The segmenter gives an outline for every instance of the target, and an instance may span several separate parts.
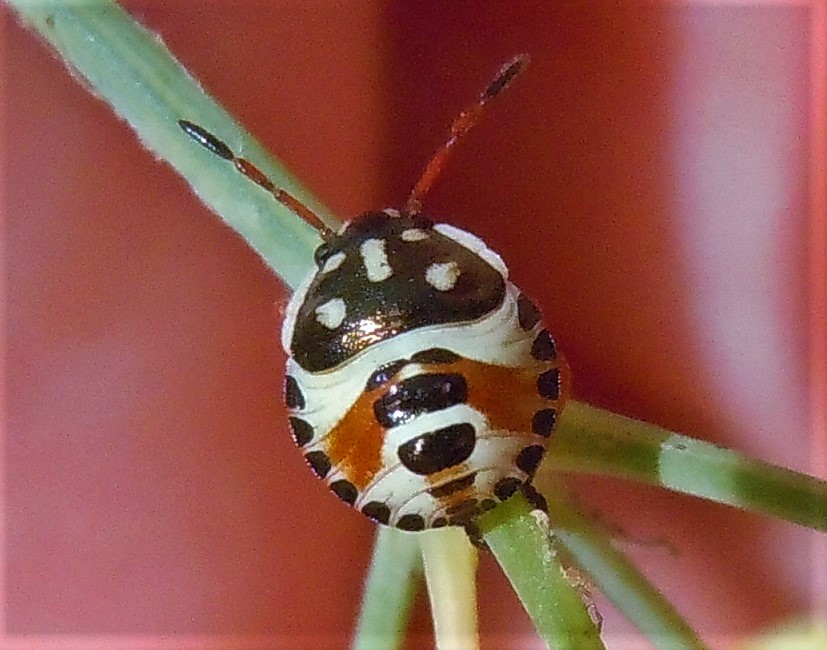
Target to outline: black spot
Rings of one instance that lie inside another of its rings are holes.
[[[542,360],[549,360],[554,359],[557,355],[556,345],[549,331],[544,328],[534,340],[532,344],[531,354],[535,359]]]
[[[551,400],[555,400],[559,398],[560,394],[560,370],[556,368],[543,373],[538,377],[537,384],[538,392],[541,396]]]
[[[555,409],[544,409],[536,412],[533,417],[532,422],[532,429],[534,433],[545,437],[549,437],[557,421],[557,413]]]
[[[494,508],[498,504],[495,500],[488,498],[481,501],[480,506],[480,511],[485,512]]]
[[[330,472],[331,466],[330,460],[324,452],[320,451],[313,451],[305,454],[305,459],[315,474],[320,478],[325,478],[328,473]]]
[[[395,525],[397,528],[408,531],[419,531],[424,529],[424,520],[419,514],[406,514],[399,519]]]
[[[522,487],[522,492],[526,499],[532,506],[534,510],[540,510],[548,514],[548,506],[545,497],[529,483],[525,483]]]
[[[330,488],[340,499],[352,506],[358,496],[358,492],[353,484],[346,480],[338,480],[330,484]]]
[[[474,427],[467,423],[460,423],[420,435],[399,446],[397,454],[404,466],[414,473],[420,475],[428,475],[457,465],[468,459],[474,450],[476,439],[476,433]]]
[[[444,527],[448,525],[448,520],[444,517],[436,517],[431,524],[431,528],[439,528]]]
[[[521,293],[518,298],[517,303],[519,323],[522,329],[529,330],[533,328],[536,323],[540,320],[541,315],[536,305],[523,294]]]
[[[441,498],[454,493],[469,488],[474,482],[476,473],[471,473],[438,486],[430,488],[428,491],[434,498]]]
[[[387,525],[390,517],[390,510],[386,504],[376,501],[371,501],[361,508],[361,512],[376,522]]]
[[[309,443],[312,440],[314,431],[312,426],[306,421],[297,417],[289,417],[289,423],[293,439],[296,445],[302,447]]]
[[[404,366],[409,363],[405,360],[396,360],[385,364],[371,374],[366,383],[365,392],[369,392],[389,382]]]
[[[411,357],[411,361],[422,364],[434,363],[435,364],[445,364],[452,363],[460,359],[459,355],[449,350],[442,348],[430,348],[416,353]]]
[[[374,402],[373,408],[376,419],[384,428],[391,428],[403,424],[422,414],[442,410],[454,405],[464,403],[467,398],[467,385],[463,376],[458,374],[424,374],[408,378],[391,386],[385,394]]]
[[[296,379],[292,376],[288,375],[285,379],[285,387],[284,392],[286,405],[291,409],[305,409],[305,399]]]
[[[516,459],[516,463],[517,467],[525,472],[529,477],[533,476],[545,452],[545,448],[538,445],[533,445],[525,448],[519,453]]]
[[[513,495],[519,488],[523,482],[515,477],[505,477],[497,482],[494,487],[494,492],[498,499],[504,501]]]
[[[476,548],[490,550],[478,526],[475,522],[468,522],[463,527],[469,540]]]

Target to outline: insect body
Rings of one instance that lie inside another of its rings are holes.
[[[288,304],[281,340],[288,357],[284,392],[293,437],[313,471],[344,501],[380,523],[411,531],[448,525],[471,525],[476,516],[530,484],[569,392],[568,369],[535,305],[509,281],[507,269],[501,258],[474,235],[446,224],[435,224],[420,212],[421,203],[456,140],[476,122],[485,104],[509,84],[527,61],[519,56],[504,67],[475,104],[454,122],[449,140],[434,156],[403,210],[388,209],[363,215],[334,233],[321,225],[322,243],[315,253],[316,269],[300,286]],[[297,200],[273,186],[249,161],[235,156],[226,145],[196,125],[181,122],[186,132],[296,210]]]

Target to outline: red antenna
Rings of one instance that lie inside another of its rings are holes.
[[[408,215],[414,215],[420,212],[424,198],[441,172],[453,147],[460,138],[471,130],[479,121],[488,102],[505,90],[526,67],[529,61],[528,54],[519,54],[501,68],[491,82],[481,94],[476,102],[460,113],[451,125],[449,138],[435,153],[429,162],[420,178],[409,195],[404,211]]]
[[[321,221],[317,214],[292,195],[282,188],[278,187],[257,167],[250,161],[235,154],[227,144],[202,127],[186,120],[178,120],[178,124],[182,130],[194,140],[214,154],[226,160],[230,161],[239,172],[273,195],[276,200],[316,228],[324,240],[328,240],[333,236],[333,231]]]

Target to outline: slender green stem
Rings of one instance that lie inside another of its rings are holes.
[[[458,528],[443,528],[420,533],[426,579],[431,605],[437,647],[443,650],[475,650],[479,648],[479,640],[476,593],[476,572],[478,561],[477,551],[470,543],[464,531]]]
[[[546,497],[554,532],[579,566],[588,573],[596,585],[656,647],[666,650],[699,650],[705,647],[695,633],[666,599],[637,569],[622,552],[616,549],[609,538],[573,505],[561,481],[557,479],[537,486]]]
[[[379,526],[372,560],[365,586],[361,610],[355,633],[353,646],[355,650],[392,650],[403,646],[408,618],[422,566],[419,539],[417,535]]]
[[[294,288],[312,266],[312,252],[319,242],[316,231],[264,191],[242,178],[232,165],[195,145],[178,127],[177,120],[183,118],[204,126],[252,161],[274,181],[311,207],[326,223],[335,225],[336,220],[220,106],[210,97],[172,55],[158,38],[140,25],[115,3],[108,0],[8,0],[22,18],[58,51],[64,62],[90,85],[134,130],[141,141],[156,156],[167,161],[187,179],[198,196],[247,241],[288,285]]]
[[[585,650],[604,647],[596,629],[579,594],[569,580],[561,560],[562,548],[556,538],[551,535],[543,514],[534,510],[520,493],[481,516],[478,522],[485,541],[504,570],[540,635],[549,646],[561,650]]]
[[[630,478],[759,513],[777,517],[823,531],[827,530],[827,483],[813,477],[748,458],[734,451],[681,435],[653,425],[580,403],[575,402],[567,404],[541,472],[579,472],[600,473]]]

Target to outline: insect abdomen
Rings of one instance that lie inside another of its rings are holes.
[[[421,328],[382,342],[326,373],[310,373],[290,359],[286,392],[294,437],[312,468],[340,498],[379,522],[410,530],[453,524],[463,525],[508,496],[533,477],[567,394],[568,371],[537,315],[528,313],[531,306],[509,282],[502,306],[487,317],[474,322]]]

